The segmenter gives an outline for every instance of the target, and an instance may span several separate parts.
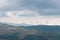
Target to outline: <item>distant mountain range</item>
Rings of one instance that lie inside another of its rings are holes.
[[[18,24],[14,23],[7,23],[9,22],[5,23],[7,22],[3,23],[5,22],[0,22],[0,24],[6,24],[16,26],[32,26],[32,24],[28,24],[22,23]]]
[[[37,25],[29,24],[22,23],[18,24],[14,23],[4,22],[0,22],[0,24],[6,24],[16,26],[60,26],[60,25],[47,25],[35,24]]]

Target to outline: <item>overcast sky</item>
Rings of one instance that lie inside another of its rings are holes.
[[[60,25],[60,20],[59,22],[60,18],[60,0],[0,0],[0,20],[1,22],[5,22],[18,23],[22,23],[33,24],[37,24],[37,20],[38,22],[38,24],[43,24],[47,24],[48,21],[48,24],[54,25],[55,24]],[[37,16],[38,16],[38,17],[37,18]],[[25,17],[26,17],[26,18],[25,19]],[[33,22],[30,22],[31,21]],[[42,23],[40,23],[40,22],[41,22]]]

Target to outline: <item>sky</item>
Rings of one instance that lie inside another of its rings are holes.
[[[0,22],[7,22],[11,23],[22,24],[20,23],[25,24],[23,23],[28,24],[34,24],[34,25],[38,24],[51,25],[60,25],[60,0],[0,0]]]

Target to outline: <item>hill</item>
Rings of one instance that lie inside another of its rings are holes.
[[[5,24],[1,23],[0,24],[0,40],[60,40],[60,26],[54,26],[42,25],[38,25],[26,26],[19,26],[21,25],[18,26],[6,24],[4,23]]]

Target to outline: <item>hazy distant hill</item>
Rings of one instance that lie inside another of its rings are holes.
[[[60,26],[56,25],[50,25],[52,26],[48,25],[35,25],[33,26],[25,27],[25,28],[38,30],[39,31],[60,31]]]
[[[21,25],[18,26],[12,25],[1,23],[0,24],[0,40],[60,40],[60,26],[53,26],[41,25],[37,25],[25,26],[19,26]]]

